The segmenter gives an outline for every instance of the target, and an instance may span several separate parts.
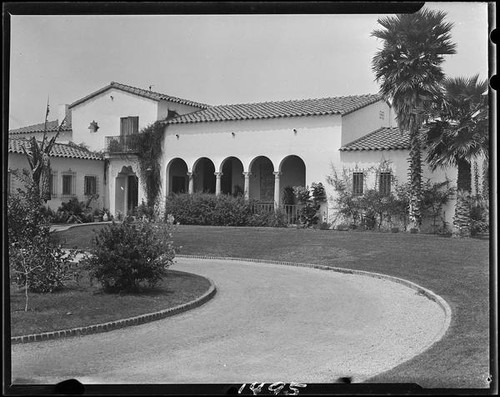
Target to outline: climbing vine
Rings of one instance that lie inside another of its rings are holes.
[[[163,133],[165,126],[159,121],[156,122],[146,127],[137,135],[136,148],[138,156],[140,177],[146,192],[147,207],[153,207],[159,194],[161,185],[160,172],[160,160],[162,152]]]

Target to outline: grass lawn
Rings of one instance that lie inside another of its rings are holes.
[[[490,345],[489,332],[489,288],[489,241],[478,239],[456,239],[431,235],[398,233],[348,232],[325,230],[184,226],[180,226],[174,234],[174,240],[177,246],[182,246],[180,253],[188,254],[267,259],[310,263],[377,272],[407,279],[435,292],[444,298],[453,310],[451,325],[445,337],[424,353],[405,363],[369,381],[397,383],[415,382],[424,387],[453,388],[487,388],[486,380],[490,373],[489,358]],[[92,228],[104,227],[96,225],[73,228],[59,234],[69,247],[76,246],[80,248],[89,248]]]
[[[125,295],[115,294],[106,294],[101,291],[97,284],[91,285],[87,277],[83,277],[78,283],[69,282],[64,290],[48,294],[34,293],[29,294],[29,310],[25,312],[25,301],[24,290],[17,290],[15,286],[11,286],[11,336],[16,336],[93,325],[167,309],[190,301],[200,296],[207,291],[210,285],[208,280],[200,276],[173,270],[169,270],[167,277],[153,289],[138,293]]]

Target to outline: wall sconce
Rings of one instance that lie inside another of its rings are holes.
[[[175,135],[178,140],[180,136],[179,135],[179,134],[177,134]]]
[[[233,138],[235,137],[235,133],[233,132],[231,133]]]
[[[110,98],[113,102],[114,99],[115,98],[111,95],[110,94]]]
[[[297,130],[295,129],[293,129],[294,135],[297,135]]]

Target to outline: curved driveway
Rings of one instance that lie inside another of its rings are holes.
[[[444,312],[437,304],[403,285],[382,279],[315,269],[238,261],[210,260],[178,258],[174,268],[210,277],[215,283],[218,291],[212,300],[197,309],[155,322],[99,334],[33,343],[12,345],[12,378],[15,383],[56,383],[73,377],[84,383],[198,383],[302,382],[309,383],[334,382],[340,377],[351,377],[355,383],[389,369],[426,349],[442,334],[445,323]]]

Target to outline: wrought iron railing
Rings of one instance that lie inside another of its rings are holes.
[[[270,213],[274,211],[274,203],[262,202],[254,202],[256,203],[252,203],[251,208],[253,213],[262,214]]]
[[[283,212],[285,216],[285,220],[287,224],[291,225],[295,225],[299,223],[299,218],[300,210],[305,206],[300,204],[298,205],[282,205],[279,207]],[[252,213],[263,214],[271,213],[275,211],[274,203],[266,202],[256,202],[251,204]]]
[[[131,134],[133,135],[113,136],[109,136],[105,137],[105,143],[106,151],[110,153],[132,153],[137,152],[138,138],[138,134]]]
[[[290,225],[295,225],[299,223],[299,214],[300,210],[305,206],[304,205],[297,205],[282,205],[281,209],[284,211],[286,218],[286,223]]]

